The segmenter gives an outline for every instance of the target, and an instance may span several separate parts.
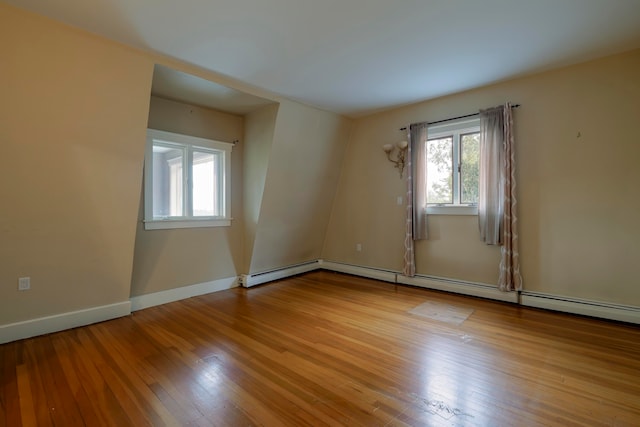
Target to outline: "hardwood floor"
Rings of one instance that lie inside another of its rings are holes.
[[[314,272],[248,290],[235,289],[142,310],[124,318],[0,346],[0,426],[153,425],[230,426],[358,425],[363,426],[568,426],[575,425],[640,426],[640,329],[634,326],[535,310],[506,304],[400,286],[329,272]],[[407,313],[427,300],[474,310],[460,326]]]

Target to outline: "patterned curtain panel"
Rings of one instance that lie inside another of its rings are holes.
[[[405,246],[403,275],[410,277],[415,276],[415,262],[414,241],[427,238],[426,194],[426,149],[427,129],[428,123],[411,124],[408,136],[409,142],[407,157],[407,191],[406,195],[407,205],[406,209]]]
[[[515,150],[513,126],[513,117],[511,104],[507,103],[504,107],[503,115],[504,129],[504,152],[505,150],[504,184],[503,245],[501,251],[500,274],[498,284],[501,291],[518,291],[522,290],[523,280],[520,271],[518,243],[517,222],[517,210],[515,168]]]
[[[480,166],[478,215],[481,240],[489,245],[501,245],[501,251],[500,274],[498,284],[499,289],[503,291],[514,291],[522,289],[522,277],[520,271],[518,246],[516,198],[515,159],[512,108],[508,102],[507,105],[480,111]]]

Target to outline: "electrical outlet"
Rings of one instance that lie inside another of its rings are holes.
[[[397,205],[399,205],[399,206],[403,204],[403,198],[402,196],[398,196],[397,199]]]
[[[357,243],[356,246],[356,250],[357,252],[361,252],[362,250],[362,245],[361,243]]]
[[[21,291],[25,291],[30,289],[30,277],[20,277],[18,280],[18,290]]]

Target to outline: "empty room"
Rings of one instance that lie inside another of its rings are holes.
[[[640,137],[640,3],[636,0],[323,1],[67,0],[0,0],[0,358],[0,426],[640,426]]]

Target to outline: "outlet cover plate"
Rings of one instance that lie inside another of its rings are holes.
[[[18,290],[21,291],[29,290],[30,288],[30,277],[20,277],[18,280]]]

